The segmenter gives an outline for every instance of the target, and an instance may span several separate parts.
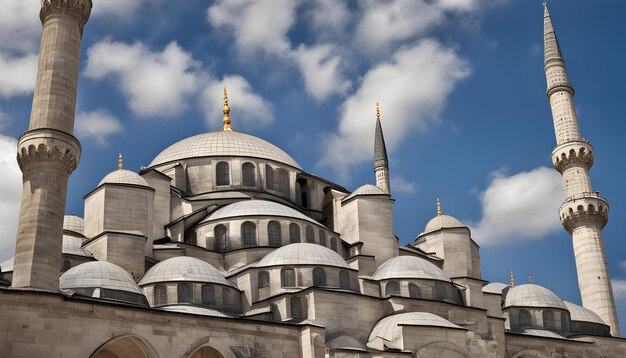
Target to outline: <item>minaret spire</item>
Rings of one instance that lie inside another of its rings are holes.
[[[441,216],[442,215],[441,204],[440,200],[441,199],[437,198],[437,216]]]
[[[233,131],[232,127],[230,126],[231,121],[229,113],[230,113],[230,108],[228,102],[228,95],[226,86],[224,86],[223,111],[224,114],[223,121],[224,124],[222,128],[222,131]]]
[[[118,160],[118,170],[122,170],[123,168],[123,158],[122,153],[119,153]]]
[[[376,178],[376,186],[384,190],[388,194],[390,194],[390,185],[388,161],[386,148],[380,117],[380,105],[378,101],[376,104],[376,118],[375,139],[374,148],[375,146],[374,161],[374,166]]]
[[[579,285],[583,306],[599,315],[611,329],[611,335],[619,336],[619,327],[607,262],[602,231],[608,220],[608,202],[592,189],[589,171],[594,161],[594,150],[590,142],[581,137],[574,100],[574,87],[569,83],[565,64],[547,5],[544,0],[544,51],[545,61],[544,66],[547,82],[547,94],[552,112],[557,145],[552,152],[553,167],[562,175],[565,194],[565,200],[560,209],[560,218],[563,226],[572,236]]]

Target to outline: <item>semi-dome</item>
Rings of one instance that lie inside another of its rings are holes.
[[[213,283],[235,287],[232,283],[225,278],[221,273],[210,264],[197,258],[185,256],[180,256],[167,259],[156,264],[148,271],[140,281],[138,285],[142,286],[153,283],[177,281],[192,282]]]
[[[270,143],[260,138],[239,132],[228,131],[205,133],[184,139],[170,146],[157,155],[154,160],[150,163],[149,167],[153,167],[172,162],[187,159],[206,157],[244,157],[265,159],[284,164],[300,169],[302,169],[295,160],[282,150]]]
[[[75,215],[65,215],[64,218],[63,226],[63,230],[70,231],[83,235],[84,235],[84,220],[81,218]]]
[[[128,184],[133,185],[144,186],[149,187],[149,184],[141,176],[134,172],[129,170],[123,169],[118,169],[106,175],[100,182],[98,186],[105,184]]]
[[[446,228],[468,228],[462,222],[452,216],[448,215],[442,215],[444,214],[436,216],[428,222],[424,230],[424,233],[427,233],[435,231]]]
[[[66,254],[87,257],[92,257],[93,255],[89,252],[82,248],[82,243],[83,245],[84,240],[79,237],[74,236],[70,235],[63,235],[62,252],[64,254]]]
[[[366,184],[361,186],[355,190],[349,195],[342,199],[342,201],[347,201],[357,196],[372,196],[383,195],[388,196],[388,194],[382,189],[374,185],[370,184]]]
[[[386,261],[378,268],[372,277],[374,280],[395,279],[408,279],[412,278],[437,280],[449,282],[451,281],[440,268],[426,260],[415,256],[397,256]]]
[[[298,219],[308,221],[317,225],[322,225],[309,217],[294,209],[284,205],[275,202],[263,200],[242,200],[222,207],[214,212],[201,222],[207,222],[231,218],[239,218],[249,216],[272,216]]]
[[[373,328],[369,336],[369,341],[375,340],[376,338],[380,338],[386,341],[395,341],[401,334],[401,326],[404,325],[423,326],[434,327],[440,327],[456,329],[463,329],[463,328],[437,315],[425,312],[406,312],[392,315],[384,318],[377,322]]]
[[[274,250],[257,262],[257,267],[279,266],[290,265],[321,265],[338,267],[351,269],[350,267],[342,257],[334,251],[323,246],[309,243],[293,243]]]
[[[482,291],[486,293],[500,294],[504,293],[503,292],[505,288],[510,287],[506,284],[497,282],[493,282],[486,285],[482,288]]]
[[[602,318],[594,312],[590,310],[580,306],[567,301],[563,301],[570,313],[570,317],[572,321],[580,321],[606,325]]]
[[[566,310],[568,310],[562,299],[548,289],[538,285],[532,284],[522,284],[510,288],[506,296],[504,308],[513,307],[527,307],[550,308],[556,308]]]

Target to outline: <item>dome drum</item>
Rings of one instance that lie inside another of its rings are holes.
[[[462,293],[453,283],[433,280],[417,279],[387,279],[379,281],[381,297],[388,297],[395,296],[419,299],[431,300],[451,303],[459,305],[464,305],[464,301]]]
[[[162,283],[151,283],[142,286],[143,291],[151,307],[166,307],[172,305],[187,305],[211,309],[215,309],[221,312],[226,312],[230,314],[237,315],[241,313],[241,294],[239,290],[232,287],[214,283],[186,282],[166,282]]]

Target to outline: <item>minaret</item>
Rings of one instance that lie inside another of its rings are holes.
[[[68,178],[78,164],[81,151],[80,143],[73,135],[82,32],[91,12],[92,0],[41,0],[40,18],[42,23],[42,33],[38,69],[29,128],[19,139],[17,149],[17,160],[23,175],[23,188],[16,244],[16,252],[12,285],[16,288],[29,288],[58,291],[61,260],[63,226]]]
[[[579,285],[583,306],[597,313],[611,329],[612,335],[619,336],[620,332],[604,246],[602,231],[608,220],[608,202],[597,192],[593,192],[588,171],[593,163],[594,153],[590,142],[581,138],[574,101],[574,88],[568,81],[565,64],[546,4],[544,1],[544,26],[545,70],[547,81],[547,95],[551,106],[557,143],[552,153],[553,166],[563,177],[565,200],[560,209],[560,218],[564,227],[572,236]]]
[[[390,185],[388,161],[387,153],[382,128],[380,118],[380,106],[378,102],[376,104],[376,118],[375,141],[374,145],[375,149],[374,156],[374,165],[376,180],[376,186],[384,190],[388,194],[390,194]]]

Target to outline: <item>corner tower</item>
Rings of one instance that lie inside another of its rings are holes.
[[[380,118],[380,106],[378,102],[376,104],[376,118],[375,141],[374,146],[375,150],[374,155],[374,165],[376,180],[376,186],[382,189],[388,194],[390,194],[390,185],[388,161],[387,153]]]
[[[57,291],[59,286],[63,225],[68,178],[79,162],[81,150],[80,142],[73,135],[82,32],[91,12],[92,0],[41,0],[40,18],[42,23],[42,33],[37,77],[30,120],[29,129],[18,139],[17,160],[23,175],[23,192],[20,209],[12,287],[21,288],[30,288]]]
[[[602,230],[608,221],[608,201],[592,190],[589,172],[595,156],[590,142],[581,137],[574,101],[574,89],[568,80],[565,64],[546,3],[544,0],[544,47],[545,61],[544,66],[547,82],[547,96],[551,105],[557,144],[552,153],[553,166],[563,177],[565,200],[560,209],[560,218],[563,226],[572,236],[579,285],[583,306],[597,313],[611,329],[611,335],[620,336],[619,327],[605,252]]]

